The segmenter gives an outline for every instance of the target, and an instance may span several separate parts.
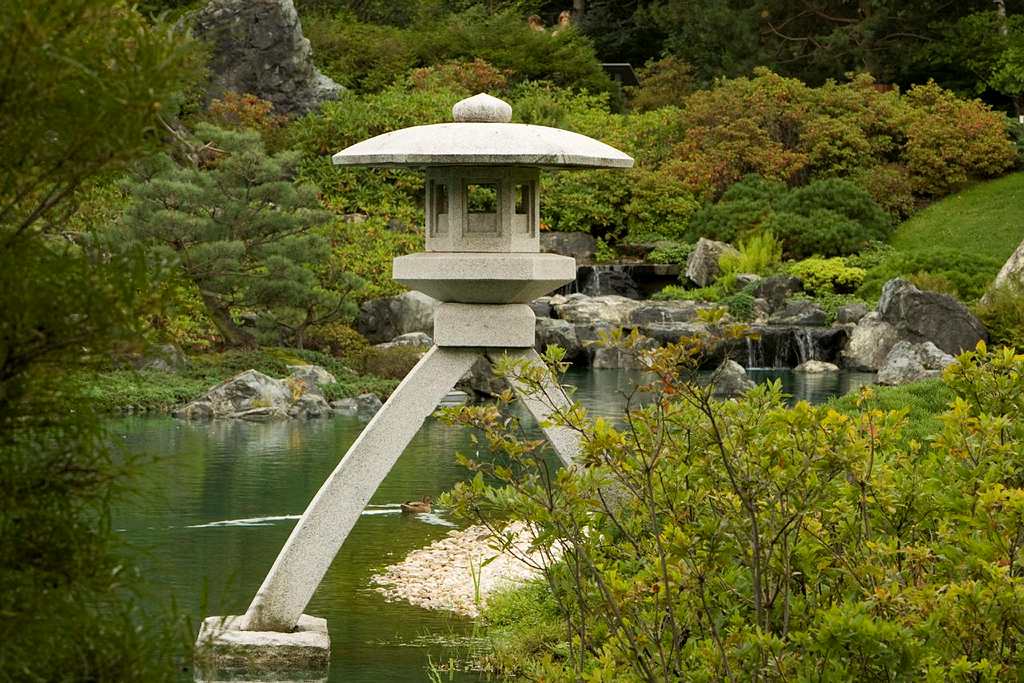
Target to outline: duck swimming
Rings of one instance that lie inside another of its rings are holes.
[[[428,496],[424,496],[420,501],[407,501],[400,504],[402,513],[429,513],[432,509],[432,499]]]

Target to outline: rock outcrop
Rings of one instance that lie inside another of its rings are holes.
[[[588,234],[580,232],[571,232],[545,231],[540,234],[540,248],[543,253],[552,253],[575,258],[578,265],[592,264],[596,253],[596,239]]]
[[[213,387],[202,396],[186,404],[174,412],[174,416],[185,419],[205,419],[224,418],[260,421],[289,418],[311,419],[329,415],[332,411],[321,391],[321,386],[335,382],[333,375],[323,368],[315,365],[288,366],[293,373],[284,379],[276,379],[254,370],[247,370]]]
[[[1019,289],[1024,288],[1024,241],[1022,241],[1000,270],[986,294],[982,299],[983,303],[989,300],[989,292],[1005,287],[1013,287]]]
[[[821,374],[826,373],[839,372],[840,368],[835,364],[817,360],[807,360],[794,368],[794,372],[798,373],[815,374]]]
[[[748,377],[744,368],[738,363],[732,360],[727,360],[714,371],[711,380],[713,387],[713,392],[716,397],[725,398],[738,396],[755,386],[755,382]]]
[[[846,346],[842,352],[842,361],[844,366],[850,369],[861,371],[875,372],[882,366],[888,353],[899,339],[899,334],[894,326],[880,318],[878,312],[871,312],[864,316],[853,329]]]
[[[719,262],[724,254],[739,255],[738,251],[729,244],[704,238],[700,238],[688,258],[685,272],[686,276],[699,287],[706,287],[715,281],[721,273]]]
[[[901,385],[939,376],[945,367],[955,362],[954,357],[943,351],[931,342],[913,343],[906,341],[899,341],[891,349],[877,375],[877,383],[889,385]]]
[[[770,316],[769,323],[779,325],[793,325],[824,326],[827,322],[827,315],[818,305],[811,301],[795,299],[786,302]]]
[[[893,326],[901,339],[917,343],[930,341],[948,354],[955,354],[974,349],[978,341],[988,341],[987,332],[979,320],[958,300],[948,295],[921,290],[908,281],[895,278],[884,285],[877,309],[879,319]]]
[[[361,419],[368,420],[379,411],[383,404],[380,398],[371,392],[354,397],[338,400],[331,402],[330,406],[335,414],[353,417],[357,417]]]
[[[418,332],[433,336],[433,313],[440,302],[420,292],[410,291],[397,296],[368,300],[362,304],[355,322],[355,329],[373,344],[389,342],[402,335]]]
[[[292,0],[212,0],[194,15],[192,22],[193,35],[210,43],[212,52],[209,66],[212,78],[208,91],[210,98],[221,97],[225,92],[250,93],[273,103],[276,111],[287,114],[304,114],[318,107],[323,101],[336,98],[343,88],[319,72],[313,65],[309,41],[303,35],[300,21]]]

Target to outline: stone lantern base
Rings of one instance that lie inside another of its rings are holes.
[[[204,618],[196,643],[194,657],[196,681],[242,680],[247,681],[326,681],[330,656],[330,640],[325,619],[302,614],[293,632],[249,631],[240,629],[242,617],[236,616],[220,617],[216,616]]]

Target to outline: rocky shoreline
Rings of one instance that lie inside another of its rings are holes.
[[[478,525],[455,531],[424,548],[412,551],[400,562],[389,566],[371,578],[371,584],[390,601],[402,600],[427,609],[444,610],[470,617],[477,617],[486,603],[488,596],[539,577],[539,570],[518,558],[527,556],[533,564],[541,564],[541,553],[530,551],[531,536],[525,524],[515,523],[502,532],[515,538],[511,552],[502,552],[498,542],[486,527]]]

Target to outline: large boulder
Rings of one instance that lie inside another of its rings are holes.
[[[596,297],[590,297],[576,293],[566,298],[565,302],[556,304],[553,297],[552,304],[558,318],[576,324],[605,323],[614,327],[623,325],[628,322],[630,314],[640,305],[639,301],[620,296],[612,295]]]
[[[434,311],[440,302],[426,295],[416,291],[409,291],[397,296],[368,300],[362,304],[355,322],[355,329],[373,344],[388,342],[402,335],[415,332],[421,332],[432,336]]]
[[[712,373],[711,380],[714,395],[723,398],[738,396],[755,386],[755,382],[748,377],[744,368],[738,363],[732,360],[726,360]]]
[[[330,406],[334,414],[352,417],[357,417],[364,420],[369,420],[382,407],[383,403],[379,397],[371,393],[367,393],[352,397],[338,400],[331,402]]]
[[[433,340],[430,335],[423,332],[410,332],[398,336],[388,342],[376,344],[375,348],[381,350],[404,347],[420,348],[433,346]]]
[[[584,355],[584,350],[576,334],[576,327],[568,321],[548,318],[537,318],[535,330],[535,347],[542,354],[549,345],[557,345],[565,350],[567,360],[575,360]]]
[[[738,251],[729,244],[704,238],[700,238],[688,258],[685,273],[687,277],[699,287],[705,287],[713,283],[721,273],[719,262],[724,254],[739,255]]]
[[[225,417],[251,419],[264,419],[280,417],[287,417],[287,412],[293,402],[292,390],[285,381],[272,378],[255,370],[247,370],[213,387],[201,397],[189,403],[177,411],[174,415],[190,419],[203,419],[217,417]]]
[[[869,311],[868,307],[862,303],[853,303],[839,307],[836,314],[836,324],[855,324],[861,320]]]
[[[787,302],[770,316],[769,323],[776,325],[790,325],[823,326],[827,323],[827,315],[818,305],[811,301],[794,299]]]
[[[839,367],[833,363],[817,360],[807,360],[794,368],[794,373],[809,374],[819,374],[839,372]]]
[[[540,248],[543,253],[552,253],[575,258],[578,264],[592,263],[596,252],[596,239],[589,234],[578,232],[555,232],[548,231],[540,233]]]
[[[161,344],[148,349],[147,352],[135,359],[133,366],[138,370],[144,370],[168,373],[176,373],[186,370],[189,365],[188,359],[180,347],[174,344]]]
[[[673,300],[671,301],[644,301],[630,312],[628,319],[629,324],[639,326],[655,323],[690,322],[698,319],[698,311],[716,307],[714,304],[689,300]]]
[[[1021,243],[1005,263],[1000,270],[985,296],[981,299],[984,304],[989,299],[989,292],[1005,287],[1024,288],[1024,242]]]
[[[782,306],[791,295],[803,292],[803,284],[800,278],[788,275],[773,275],[760,280],[754,292],[755,296],[766,300],[772,309]]]
[[[940,376],[945,367],[955,362],[954,357],[943,351],[931,342],[913,343],[906,341],[899,341],[891,349],[877,375],[876,381],[881,384],[900,385]]]
[[[877,309],[880,319],[894,326],[901,339],[913,342],[930,341],[947,353],[954,354],[973,349],[980,340],[988,341],[987,332],[979,320],[958,300],[948,295],[921,290],[908,281],[895,278],[884,285]]]
[[[874,372],[880,368],[889,352],[898,340],[900,336],[895,326],[881,319],[877,312],[871,312],[861,318],[853,329],[841,355],[843,367],[853,370]]]
[[[320,387],[336,383],[337,381],[334,375],[321,366],[309,364],[310,365],[288,365],[287,368],[290,372],[289,379],[295,382],[302,382],[306,391],[320,392]]]
[[[318,107],[323,101],[336,98],[343,88],[319,72],[313,65],[309,41],[303,36],[300,21],[292,0],[212,0],[192,18],[193,35],[210,43],[211,53],[209,67],[212,77],[208,89],[209,98],[221,97],[225,92],[250,93],[272,102],[278,112],[289,114],[304,114]]]

